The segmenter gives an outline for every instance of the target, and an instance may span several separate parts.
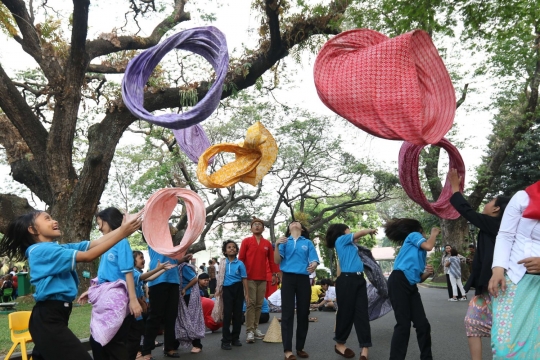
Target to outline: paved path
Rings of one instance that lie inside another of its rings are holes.
[[[469,302],[448,302],[446,289],[421,288],[420,290],[427,316],[432,326],[432,347],[434,360],[443,360],[470,359],[463,320]],[[258,341],[254,344],[245,344],[245,334],[244,330],[240,338],[244,343],[242,347],[227,351],[220,349],[221,332],[209,334],[203,340],[204,351],[196,355],[189,354],[189,349],[180,349],[181,358],[193,360],[229,360],[252,359],[276,360],[283,359],[282,344],[265,343]],[[313,312],[312,316],[318,317],[319,321],[310,325],[305,349],[310,355],[311,360],[344,359],[334,353],[333,330],[335,317],[334,313],[322,312]],[[372,340],[373,346],[370,351],[369,360],[389,359],[390,343],[395,320],[392,312],[381,318],[371,323]],[[414,329],[412,327],[407,359],[419,359],[419,353]],[[354,358],[359,359],[359,352],[354,327],[348,344],[358,355]],[[483,339],[483,359],[490,359],[489,339]],[[161,350],[155,349],[153,355],[155,359],[168,359],[163,356]],[[260,329],[265,332],[269,324],[262,324]],[[275,315],[281,314],[271,314],[271,318]]]

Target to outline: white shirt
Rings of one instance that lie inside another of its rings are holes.
[[[329,301],[336,301],[336,296],[335,287],[330,285],[326,291],[325,295],[324,300]]]
[[[219,272],[219,266],[217,263],[213,265],[215,268],[216,276]]]
[[[507,274],[511,281],[516,284],[522,279],[526,272],[525,266],[516,262],[529,257],[540,257],[540,225],[540,221],[532,219],[523,218],[522,215],[529,203],[529,197],[525,191],[518,191],[512,198],[508,204],[504,213],[498,235],[497,236],[492,267],[501,267],[507,270]]]
[[[273,305],[276,306],[281,307],[281,289],[278,289],[268,297],[268,301]]]

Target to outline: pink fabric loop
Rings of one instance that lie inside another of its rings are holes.
[[[201,234],[205,225],[206,213],[205,206],[200,196],[190,190],[182,188],[166,188],[157,191],[148,200],[145,206],[145,213],[142,227],[144,236],[149,246],[157,252],[168,257],[179,259],[183,257],[188,249]],[[188,225],[180,244],[174,247],[169,227],[169,218],[178,203],[178,196],[184,201],[188,219]]]
[[[375,136],[391,140],[405,140],[418,145],[435,144],[448,132],[452,125],[455,113],[455,93],[449,74],[430,37],[425,31],[417,30],[391,38],[370,29],[357,29],[344,32],[330,39],[319,52],[314,67],[314,79],[319,97],[326,106],[361,129]]]
[[[424,146],[415,145],[408,142],[404,142],[400,150],[399,157],[399,176],[402,187],[410,198],[421,206],[424,210],[441,218],[446,219],[457,219],[460,215],[450,203],[449,199],[452,195],[452,190],[449,181],[446,181],[439,198],[436,202],[430,203],[423,193],[418,173],[419,161],[420,153]],[[459,189],[463,191],[465,174],[465,168],[463,160],[457,148],[451,144],[448,140],[444,138],[435,145],[441,147],[446,150],[449,156],[449,168],[453,168],[457,169],[458,173],[462,178]]]

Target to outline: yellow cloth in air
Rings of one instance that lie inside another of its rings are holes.
[[[268,172],[277,159],[278,147],[276,141],[267,129],[259,122],[258,122],[248,128],[245,140],[242,144],[223,143],[211,146],[199,157],[197,172],[197,176],[200,182],[208,188],[222,188],[231,186],[239,182],[243,182],[256,186]],[[221,152],[229,152],[235,154],[235,160],[225,165],[214,173],[209,175],[207,173],[208,163],[211,158]]]

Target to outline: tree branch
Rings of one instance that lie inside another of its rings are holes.
[[[0,232],[5,234],[5,233],[10,222],[17,217],[30,212],[30,211],[34,210],[28,203],[27,199],[19,197],[15,195],[11,194],[0,194]]]
[[[100,73],[104,74],[108,73],[115,74],[122,74],[124,73],[126,68],[125,66],[121,67],[117,67],[108,65],[98,64],[89,64],[87,68],[87,72]]]
[[[152,33],[149,37],[130,36],[120,36],[118,37],[114,34],[103,34],[97,39],[88,41],[86,46],[90,59],[120,51],[127,50],[147,49],[159,43],[163,35],[180,23],[191,19],[190,14],[185,12],[184,9],[187,0],[175,0],[175,4],[174,11],[166,18],[155,27]]]

